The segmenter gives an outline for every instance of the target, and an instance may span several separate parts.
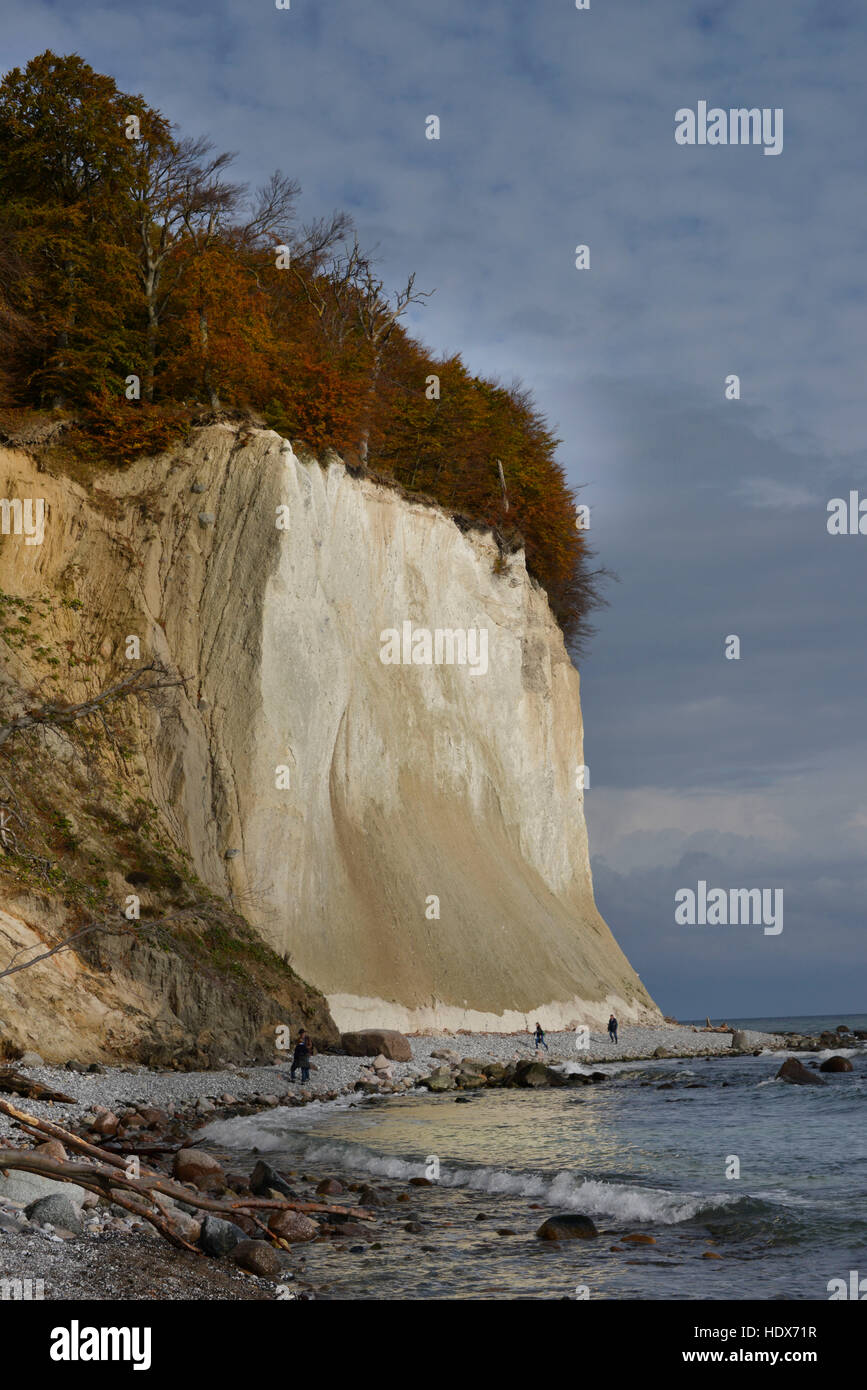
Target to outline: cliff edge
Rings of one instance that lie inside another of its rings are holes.
[[[303,460],[273,431],[218,423],[198,430],[176,451],[83,481],[21,449],[0,451],[0,497],[43,498],[45,533],[39,545],[12,534],[0,537],[0,590],[44,614],[42,636],[27,634],[6,666],[7,694],[41,674],[54,649],[76,652],[87,665],[71,674],[83,691],[127,666],[128,638],[139,637],[141,662],[155,658],[189,680],[153,701],[132,701],[126,715],[129,743],[119,778],[125,793],[154,803],[167,839],[206,888],[240,912],[269,947],[324,996],[340,1030],[375,1025],[413,1030],[491,1030],[604,1024],[612,1007],[624,1021],[659,1022],[662,1018],[594,905],[583,801],[575,776],[584,762],[579,680],[543,591],[527,574],[522,551],[504,556],[488,531],[462,529],[443,511],[348,471],[339,460]]]

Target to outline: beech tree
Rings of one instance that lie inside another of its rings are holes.
[[[504,547],[524,546],[528,569],[544,587],[567,637],[580,640],[589,610],[600,598],[585,534],[576,528],[576,502],[557,457],[558,441],[525,388],[476,377],[457,354],[439,360],[406,331],[407,313],[430,297],[412,276],[391,292],[342,211],[296,227],[297,182],[277,171],[255,194],[231,177],[235,155],[217,151],[208,137],[187,138],[141,98],[130,96],[75,55],[60,57],[48,51],[0,80],[0,391],[8,404],[75,403],[78,446],[90,459],[121,466],[143,452],[159,452],[189,425],[197,400],[249,409],[320,457],[330,448],[493,530]],[[142,399],[133,405],[123,393],[128,374],[142,378]],[[433,375],[439,389],[424,389]]]

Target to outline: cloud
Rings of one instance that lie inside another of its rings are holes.
[[[438,291],[412,324],[437,351],[461,350],[473,370],[530,383],[562,438],[562,464],[591,507],[591,539],[602,561],[620,574],[582,674],[590,823],[600,903],[625,947],[670,1006],[695,1013],[718,1005],[739,1012],[844,1006],[854,964],[863,964],[863,795],[854,772],[865,765],[864,539],[827,536],[825,502],[861,483],[867,432],[863,150],[867,10],[849,3],[641,0],[592,8],[457,0],[339,0],[283,10],[236,0],[116,8],[86,0],[72,8],[34,0],[4,15],[4,53],[12,65],[45,48],[77,52],[193,132],[239,152],[238,174],[257,184],[276,166],[302,181],[304,217],[349,205],[391,284],[415,270],[421,287]],[[714,873],[737,873],[748,884],[783,874],[792,896],[783,937],[733,948],[728,939],[676,935],[670,919],[673,885],[698,854]],[[700,100],[785,108],[785,150],[774,160],[751,148],[676,147],[673,113]],[[724,401],[725,376],[740,375],[741,401]],[[441,115],[442,140],[424,139],[425,117]],[[574,247],[590,244],[591,269],[575,270]],[[741,661],[725,660],[725,638],[740,635]]]

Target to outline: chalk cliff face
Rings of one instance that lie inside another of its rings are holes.
[[[99,493],[36,468],[24,452],[0,454],[0,495],[46,498],[45,538],[39,547],[11,537],[0,544],[0,586],[19,595],[73,586],[93,648],[116,668],[128,634],[141,637],[142,661],[153,654],[191,678],[187,690],[139,708],[139,734],[150,792],[201,879],[231,900],[304,979],[324,991],[338,1026],[493,1029],[602,1023],[613,1006],[623,1020],[659,1021],[658,1012],[594,906],[579,768],[584,762],[579,681],[543,592],[526,574],[522,552],[501,560],[494,539],[480,531],[464,532],[442,512],[346,471],[340,462],[301,461],[274,432],[217,425],[196,432],[188,448],[96,478]],[[435,648],[436,631],[470,635],[476,665],[448,662],[455,636]],[[416,636],[407,653],[422,658],[428,631],[431,663],[402,662],[405,623]]]

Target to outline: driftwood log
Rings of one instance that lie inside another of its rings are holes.
[[[9,1067],[0,1067],[0,1091],[18,1095],[26,1098],[76,1104],[76,1098],[64,1094],[29,1078]]]
[[[267,1227],[257,1216],[287,1209],[304,1213],[321,1212],[352,1217],[366,1222],[373,1219],[371,1212],[359,1208],[277,1198],[246,1197],[235,1193],[231,1200],[207,1197],[196,1189],[140,1164],[137,1177],[130,1176],[127,1162],[104,1151],[59,1126],[31,1115],[0,1099],[0,1111],[14,1120],[31,1136],[42,1141],[50,1137],[86,1156],[90,1161],[57,1160],[33,1150],[0,1149],[0,1172],[11,1169],[31,1172],[54,1180],[74,1183],[124,1208],[152,1225],[176,1247],[203,1254],[172,1228],[165,1209],[157,1199],[161,1196],[199,1208],[227,1220],[240,1213],[252,1220],[274,1245],[284,1249],[292,1248]]]

